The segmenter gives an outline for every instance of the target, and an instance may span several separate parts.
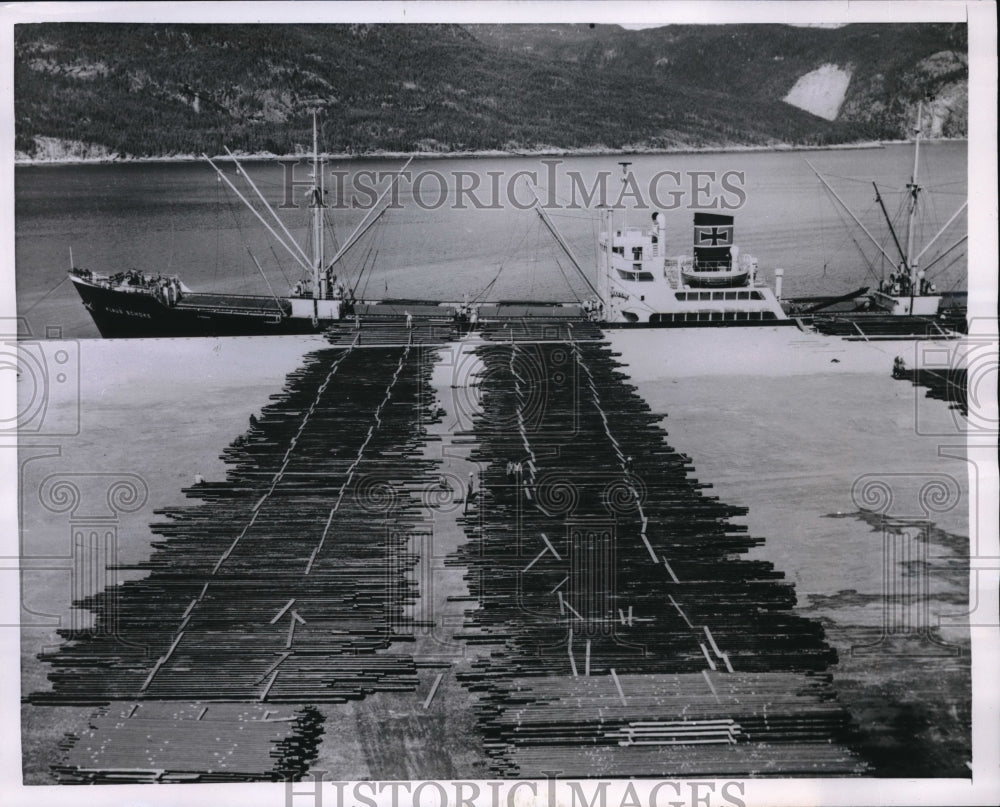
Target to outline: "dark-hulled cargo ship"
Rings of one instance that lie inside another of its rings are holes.
[[[315,334],[354,313],[354,291],[342,282],[338,284],[334,270],[341,258],[375,224],[387,208],[374,206],[332,258],[327,259],[324,252],[323,201],[325,192],[322,165],[319,155],[315,117],[313,123],[313,186],[308,190],[312,218],[312,256],[299,246],[243,168],[233,157],[237,170],[266,208],[267,217],[253,207],[211,159],[205,158],[219,176],[250,209],[275,240],[299,265],[305,274],[288,296],[232,294],[193,291],[176,278],[132,270],[107,275],[73,266],[69,276],[103,338],[134,337],[230,336]]]
[[[328,323],[320,322],[318,317],[293,317],[291,300],[263,296],[192,292],[174,278],[148,277],[134,271],[111,276],[102,276],[85,269],[73,268],[70,278],[100,333],[104,338],[143,337],[225,336],[305,334],[317,332]]]

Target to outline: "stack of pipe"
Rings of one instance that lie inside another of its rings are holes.
[[[300,778],[315,759],[322,730],[322,718],[313,707],[280,711],[250,704],[179,705],[167,703],[148,702],[128,707],[107,708],[92,717],[87,728],[67,741],[64,759],[53,767],[62,784],[80,784],[275,781]]]
[[[963,416],[968,417],[968,402],[967,369],[963,368],[948,368],[946,369],[905,369],[893,375],[898,379],[910,381],[913,385],[927,388],[926,397],[933,399],[947,402],[953,409],[958,410]]]
[[[474,420],[472,459],[480,464],[480,493],[464,524],[470,539],[452,561],[467,568],[468,588],[479,604],[468,612],[463,638],[489,647],[462,680],[482,697],[479,719],[496,773],[541,776],[546,764],[568,773],[581,760],[576,747],[622,748],[623,760],[647,745],[618,744],[630,723],[640,719],[667,722],[699,714],[702,721],[751,719],[711,689],[713,680],[739,681],[738,693],[753,705],[758,676],[778,676],[775,690],[784,698],[767,743],[797,742],[796,731],[806,731],[809,745],[846,742],[847,717],[839,705],[816,707],[836,697],[827,679],[805,677],[824,670],[837,658],[818,623],[793,614],[795,590],[770,563],[745,556],[763,541],[732,520],[747,510],[722,503],[694,478],[690,460],[669,447],[660,420],[629,386],[619,363],[590,323],[536,322],[498,324],[484,333],[493,343],[479,347],[481,411]],[[690,715],[656,699],[667,676],[693,684]],[[549,695],[535,704],[527,725],[521,691],[548,679],[568,694]],[[599,679],[603,700],[592,710],[572,686],[585,679]],[[854,770],[858,763],[838,745],[828,770]],[[788,748],[788,775],[808,768],[806,752]],[[733,734],[736,744],[762,740],[756,729]],[[642,774],[670,773],[666,757]],[[631,764],[616,761],[614,770],[625,772]],[[769,694],[759,704],[777,703]]]
[[[422,530],[422,494],[436,479],[434,462],[422,458],[423,426],[431,417],[430,360],[413,346],[406,328],[397,327],[389,347],[366,350],[332,347],[310,355],[247,431],[224,451],[229,467],[225,480],[197,485],[184,491],[200,503],[157,511],[166,518],[151,529],[162,537],[149,560],[138,567],[148,574],[76,603],[94,612],[94,628],[82,634],[66,634],[66,644],[41,658],[51,664],[52,691],[33,694],[34,702],[101,703],[119,699],[179,699],[311,702],[340,702],[377,691],[413,691],[418,678],[408,647],[414,637],[404,615],[418,594],[411,571],[415,561],[409,541]]]

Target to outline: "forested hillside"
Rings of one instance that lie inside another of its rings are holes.
[[[737,25],[666,26],[629,32],[616,26],[500,25],[471,26],[470,30],[481,40],[507,51],[587,66],[592,72],[623,71],[657,84],[697,85],[710,92],[723,92],[741,104],[762,103],[783,98],[799,78],[824,65],[835,65],[852,75],[837,121],[846,124],[840,132],[862,131],[866,137],[890,139],[908,136],[918,100],[937,109],[938,129],[931,129],[933,116],[926,117],[927,133],[936,136],[965,136],[967,129],[967,88],[968,70],[966,25],[950,24],[861,24],[831,28],[759,24]]]
[[[916,99],[945,90],[950,94],[947,114],[938,115],[938,134],[964,135],[965,27],[937,25],[852,26],[831,30],[767,25],[675,26],[631,32],[615,26],[294,25],[187,25],[74,23],[18,25],[15,30],[16,150],[26,157],[52,156],[62,149],[88,156],[146,157],[221,152],[223,144],[242,152],[294,153],[310,143],[310,111],[321,111],[323,148],[331,152],[519,150],[543,148],[635,149],[829,143],[904,136]],[[827,121],[781,100],[802,75],[827,63],[844,66],[853,75],[839,117]]]

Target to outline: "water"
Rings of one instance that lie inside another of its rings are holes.
[[[277,294],[284,294],[303,272],[273,241],[260,224],[203,163],[139,164],[17,167],[15,174],[16,281],[18,309],[35,336],[57,327],[65,337],[97,337],[97,332],[66,277],[71,248],[76,265],[108,273],[134,267],[153,273],[176,274],[193,289],[269,294],[267,284],[246,250],[252,250]],[[630,156],[637,187],[647,199],[652,178],[660,171],[681,172],[681,185],[662,177],[657,188],[664,203],[679,189],[678,208],[666,211],[669,255],[689,252],[693,203],[689,171],[741,172],[745,202],[736,212],[736,241],[743,251],[757,256],[769,284],[774,266],[785,268],[785,296],[846,292],[874,280],[832,201],[804,161],[811,160],[892,254],[891,238],[875,204],[871,180],[878,181],[891,217],[898,213],[912,166],[912,147],[896,145],[878,149]],[[476,209],[466,196],[465,210],[454,208],[456,182],[480,182],[475,198],[490,202],[490,172],[499,172],[501,194],[519,171],[537,172],[545,199],[549,169],[535,156],[414,161],[411,172],[427,174],[414,199],[413,181],[400,183],[399,206],[353,249],[339,271],[354,283],[366,262],[375,264],[357,288],[369,297],[457,298],[482,292],[495,279],[487,298],[573,299],[586,288],[534,212],[505,204],[498,209]],[[925,207],[916,242],[931,238],[966,197],[967,148],[965,143],[936,143],[921,148],[920,181],[935,192],[924,194]],[[596,209],[552,210],[553,219],[586,270],[592,271],[598,229]],[[619,156],[565,157],[556,169],[555,197],[563,204],[571,200],[570,172],[577,172],[589,189],[600,171],[610,172],[612,193],[618,189]],[[281,204],[284,194],[283,169],[274,162],[248,163],[246,168],[273,206]],[[939,289],[966,288],[964,249],[960,249],[929,270]],[[295,200],[301,209],[280,211],[284,222],[308,253],[308,211],[300,189]],[[335,235],[342,241],[362,219],[363,209],[330,211]],[[390,171],[402,161],[386,160],[329,164],[330,171]],[[739,201],[716,181],[704,180],[709,196]],[[964,214],[939,244],[943,249],[965,232]],[[446,205],[431,210],[440,194],[439,173],[448,185]],[[629,223],[646,223],[650,210],[634,210]],[[525,185],[514,184],[522,207],[531,197]],[[309,170],[301,165],[295,178],[305,181]],[[878,252],[868,243],[865,250],[870,259]]]

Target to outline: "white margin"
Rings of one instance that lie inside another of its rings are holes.
[[[13,163],[13,24],[25,22],[64,21],[149,22],[408,22],[595,22],[634,26],[750,22],[809,24],[823,23],[968,21],[970,72],[969,97],[969,257],[970,317],[997,317],[997,48],[995,3],[888,0],[872,2],[679,2],[453,2],[29,3],[0,5],[0,153],[6,156],[0,163],[0,317],[14,317]],[[20,786],[19,634],[16,627],[2,627],[19,619],[17,573],[7,570],[17,553],[16,456],[6,443],[0,443],[0,524],[4,545],[0,567],[0,719],[5,739],[0,744],[0,803],[52,807],[108,804],[283,807],[288,804],[285,785],[185,785],[84,787]],[[973,779],[967,780],[915,780],[839,779],[743,780],[745,792],[732,791],[748,805],[995,805],[1000,803],[1000,647],[997,627],[973,628]],[[997,585],[1000,550],[997,535],[997,456],[995,445],[984,449],[985,460],[979,464],[980,496],[969,496],[979,509],[969,524],[989,525],[990,534],[978,536],[989,586],[976,591],[979,614],[1000,614]],[[540,782],[534,799],[526,787],[500,789],[501,805],[548,805],[546,783]],[[657,806],[693,804],[687,780],[673,780],[684,784],[679,795],[671,788],[660,789]],[[0,405],[7,407],[13,395],[13,373],[0,373]],[[708,807],[733,803],[720,797],[721,779],[712,790],[698,788]],[[335,788],[328,785],[321,803],[327,807],[354,807],[357,801],[340,802]],[[607,790],[607,807],[619,807],[626,784],[619,783]],[[366,787],[362,792],[377,804],[391,804],[391,788],[373,798]],[[646,807],[650,782],[635,782]],[[297,795],[291,807],[310,807],[317,803]],[[562,789],[557,803],[571,807],[567,791]],[[437,797],[429,794],[421,804],[437,807]],[[308,792],[309,783],[300,783],[295,789]],[[399,805],[409,803],[400,793]],[[486,797],[479,803],[494,807]]]

